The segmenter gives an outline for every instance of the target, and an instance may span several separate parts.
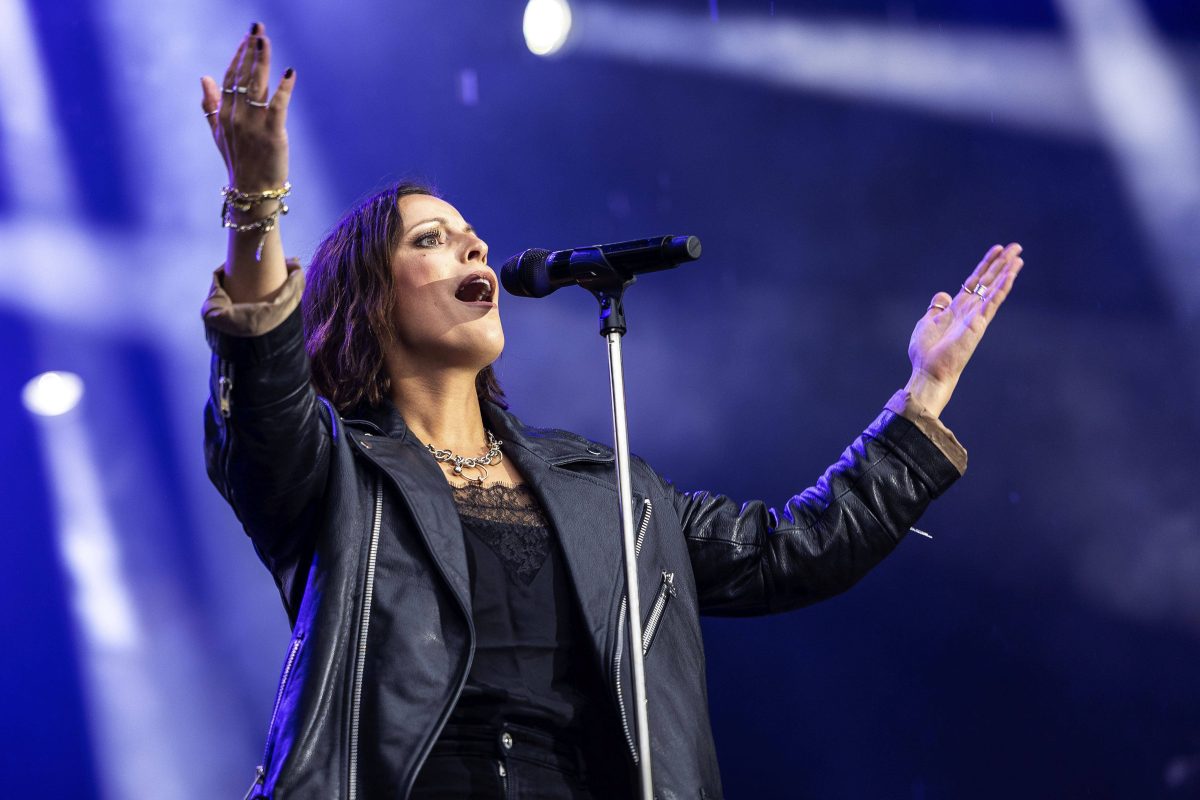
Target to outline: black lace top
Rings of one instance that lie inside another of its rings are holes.
[[[588,698],[602,697],[596,666],[591,655],[561,549],[533,492],[526,486],[511,487],[499,484],[485,487],[470,485],[454,488],[454,497],[465,533],[472,591],[472,609],[477,638],[476,653],[465,688],[451,719],[460,722],[505,720],[537,724],[565,734],[582,735],[587,725]]]

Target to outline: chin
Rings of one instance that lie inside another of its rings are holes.
[[[488,354],[487,362],[485,366],[494,363],[502,354],[504,347],[503,335],[495,342],[493,347],[489,349]]]
[[[497,318],[494,325],[490,326],[484,335],[488,346],[496,352],[492,359],[498,357],[504,348],[505,342],[505,337],[503,329]]]
[[[492,364],[499,358],[503,351],[505,343],[503,332],[497,328],[494,333],[490,331],[484,335],[475,338],[470,347],[472,354],[471,361],[479,365],[480,370]]]

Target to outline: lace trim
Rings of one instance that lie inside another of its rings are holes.
[[[463,518],[464,527],[485,544],[495,555],[502,565],[510,581],[519,581],[528,587],[541,570],[549,555],[550,549],[550,536],[548,528],[518,525],[468,518]]]
[[[463,526],[490,548],[503,566],[510,580],[519,581],[528,586],[540,571],[549,554],[550,525],[531,489],[525,484],[514,486],[497,483],[483,486],[472,484],[453,487],[455,501]]]
[[[530,487],[526,484],[511,486],[499,483],[488,485],[467,484],[462,486],[452,485],[455,503],[461,516],[495,522],[549,529],[549,522]]]

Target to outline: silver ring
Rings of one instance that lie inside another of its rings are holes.
[[[943,311],[947,309],[947,306],[941,304],[933,303],[928,306],[927,310],[931,309],[936,308]]]
[[[961,285],[963,290],[970,294],[975,295],[985,300],[988,298],[986,292],[987,286],[979,282],[974,288],[969,288],[964,284]]]
[[[239,94],[245,95],[248,91],[248,86],[235,86],[234,91]]]
[[[236,93],[236,87],[222,87],[222,93],[231,95]]]
[[[258,108],[269,108],[269,102],[262,102],[250,99],[247,98],[245,101],[247,105]]]
[[[211,111],[209,111],[204,113],[205,118],[211,117],[219,113],[219,109],[215,109]]]

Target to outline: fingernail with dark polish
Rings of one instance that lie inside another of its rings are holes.
[[[250,27],[249,32],[252,36],[258,33],[259,26],[259,22],[253,22]]]
[[[260,36],[256,41],[256,48],[258,51],[262,51],[264,45],[264,41]]]
[[[293,68],[289,67],[284,73],[284,77],[289,79],[293,76],[294,72]]]

